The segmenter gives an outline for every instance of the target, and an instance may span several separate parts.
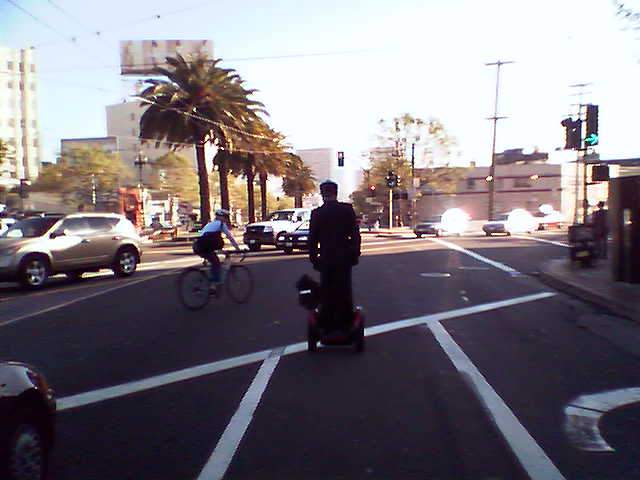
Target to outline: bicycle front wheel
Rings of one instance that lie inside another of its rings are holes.
[[[203,308],[209,302],[210,292],[209,280],[206,274],[198,268],[190,267],[181,272],[178,278],[178,292],[181,303],[188,309],[193,310],[198,310]]]
[[[253,280],[250,270],[246,267],[242,265],[232,265],[228,273],[226,281],[227,289],[230,298],[237,303],[245,303],[251,295],[253,287]]]

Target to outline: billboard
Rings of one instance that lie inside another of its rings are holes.
[[[120,53],[121,75],[132,75],[136,76],[153,75],[153,71],[154,67],[166,67],[165,57],[175,57],[176,53],[180,53],[183,57],[187,57],[191,55],[203,55],[213,60],[213,42],[210,40],[125,40],[120,42]]]

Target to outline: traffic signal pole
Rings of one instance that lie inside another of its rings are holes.
[[[496,144],[497,120],[507,118],[505,117],[498,117],[498,97],[499,91],[500,69],[502,65],[506,64],[515,63],[512,61],[503,62],[499,60],[496,62],[484,64],[487,66],[497,66],[496,73],[495,103],[494,108],[494,116],[487,119],[493,121],[492,157],[489,176],[492,178],[489,184],[488,220],[494,220],[495,214],[495,183],[496,178],[495,171],[495,152]]]
[[[393,228],[393,188],[389,186],[389,229]]]

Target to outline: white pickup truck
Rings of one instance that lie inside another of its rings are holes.
[[[271,213],[266,221],[254,223],[247,225],[243,237],[243,241],[251,251],[259,251],[262,245],[276,245],[276,239],[279,234],[285,232],[289,233],[295,230],[305,221],[310,219],[311,209],[307,208],[295,208],[293,209],[281,210]]]

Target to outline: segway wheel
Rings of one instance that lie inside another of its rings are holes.
[[[360,312],[355,313],[359,317],[355,320],[357,321],[357,325],[356,329],[354,333],[354,348],[355,352],[360,352],[364,351],[365,347],[364,322],[364,318]]]
[[[319,340],[319,334],[318,329],[313,317],[313,313],[311,313],[309,317],[308,324],[307,335],[308,351],[312,352],[316,352],[318,348],[317,344]]]

